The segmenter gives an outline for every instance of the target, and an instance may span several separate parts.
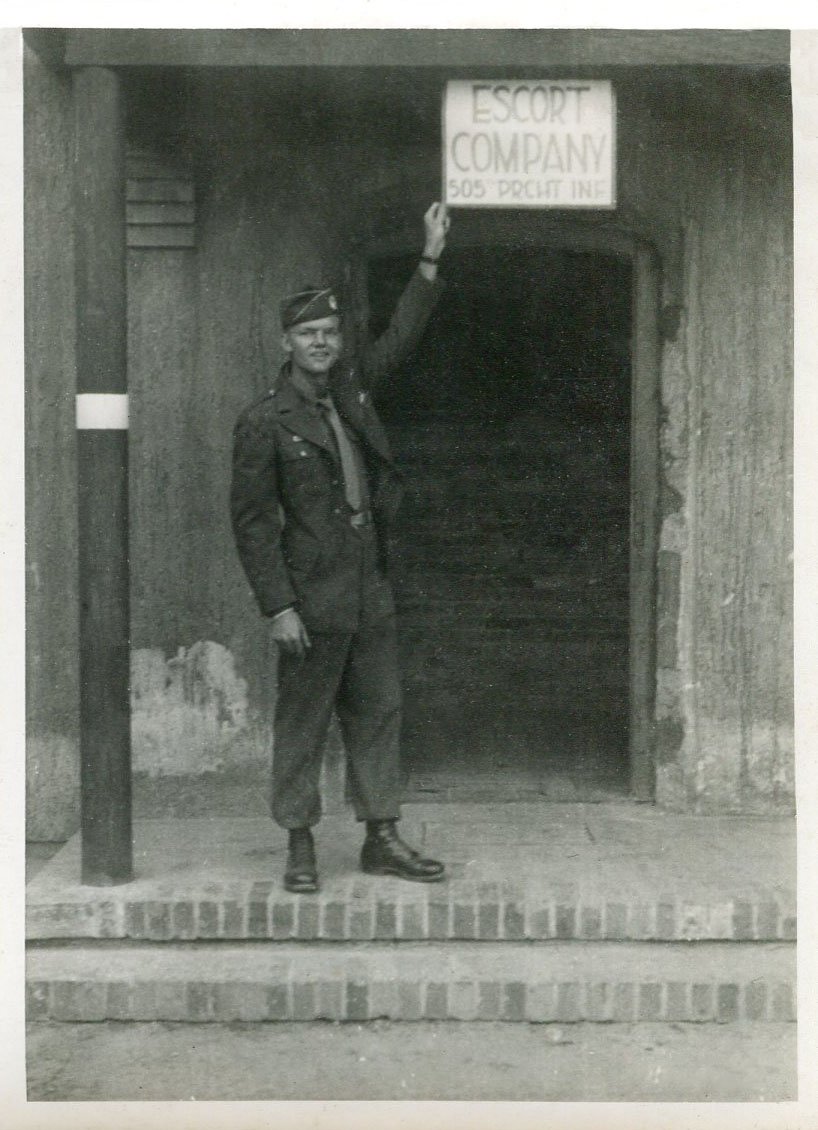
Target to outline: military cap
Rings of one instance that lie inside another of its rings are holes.
[[[285,331],[295,325],[340,314],[340,306],[332,287],[322,288],[310,286],[282,300],[279,308],[282,327]]]

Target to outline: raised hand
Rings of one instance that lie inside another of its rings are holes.
[[[437,259],[441,254],[445,246],[447,233],[450,225],[447,206],[439,202],[434,202],[424,215],[424,221],[426,236],[424,255]]]

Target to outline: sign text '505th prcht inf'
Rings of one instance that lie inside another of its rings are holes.
[[[591,80],[547,80],[487,81],[451,80],[446,85],[443,118],[443,198],[449,206],[537,208],[611,208],[615,206],[615,96],[610,82]]]

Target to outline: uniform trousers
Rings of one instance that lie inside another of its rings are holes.
[[[336,711],[346,751],[347,791],[358,820],[398,819],[400,812],[401,773],[400,766],[400,739],[402,699],[395,614],[370,616],[366,607],[367,573],[377,567],[374,534],[368,530],[361,547],[361,624],[356,631],[324,633],[309,630],[311,645],[303,658],[282,653],[279,663],[278,695],[275,714],[271,812],[274,820],[284,828],[314,826],[321,817],[320,772],[332,710]],[[378,575],[378,588],[383,592],[384,577]]]

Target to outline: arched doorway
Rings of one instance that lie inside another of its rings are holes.
[[[404,746],[409,798],[598,800],[627,795],[653,797],[652,722],[654,711],[658,454],[659,272],[657,259],[647,242],[600,219],[566,219],[544,214],[457,212],[444,272],[449,287],[418,351],[380,396],[379,405],[408,478],[407,498],[396,534],[396,587],[401,613],[406,695]],[[363,249],[371,330],[378,331],[417,258],[403,239],[369,239]]]

